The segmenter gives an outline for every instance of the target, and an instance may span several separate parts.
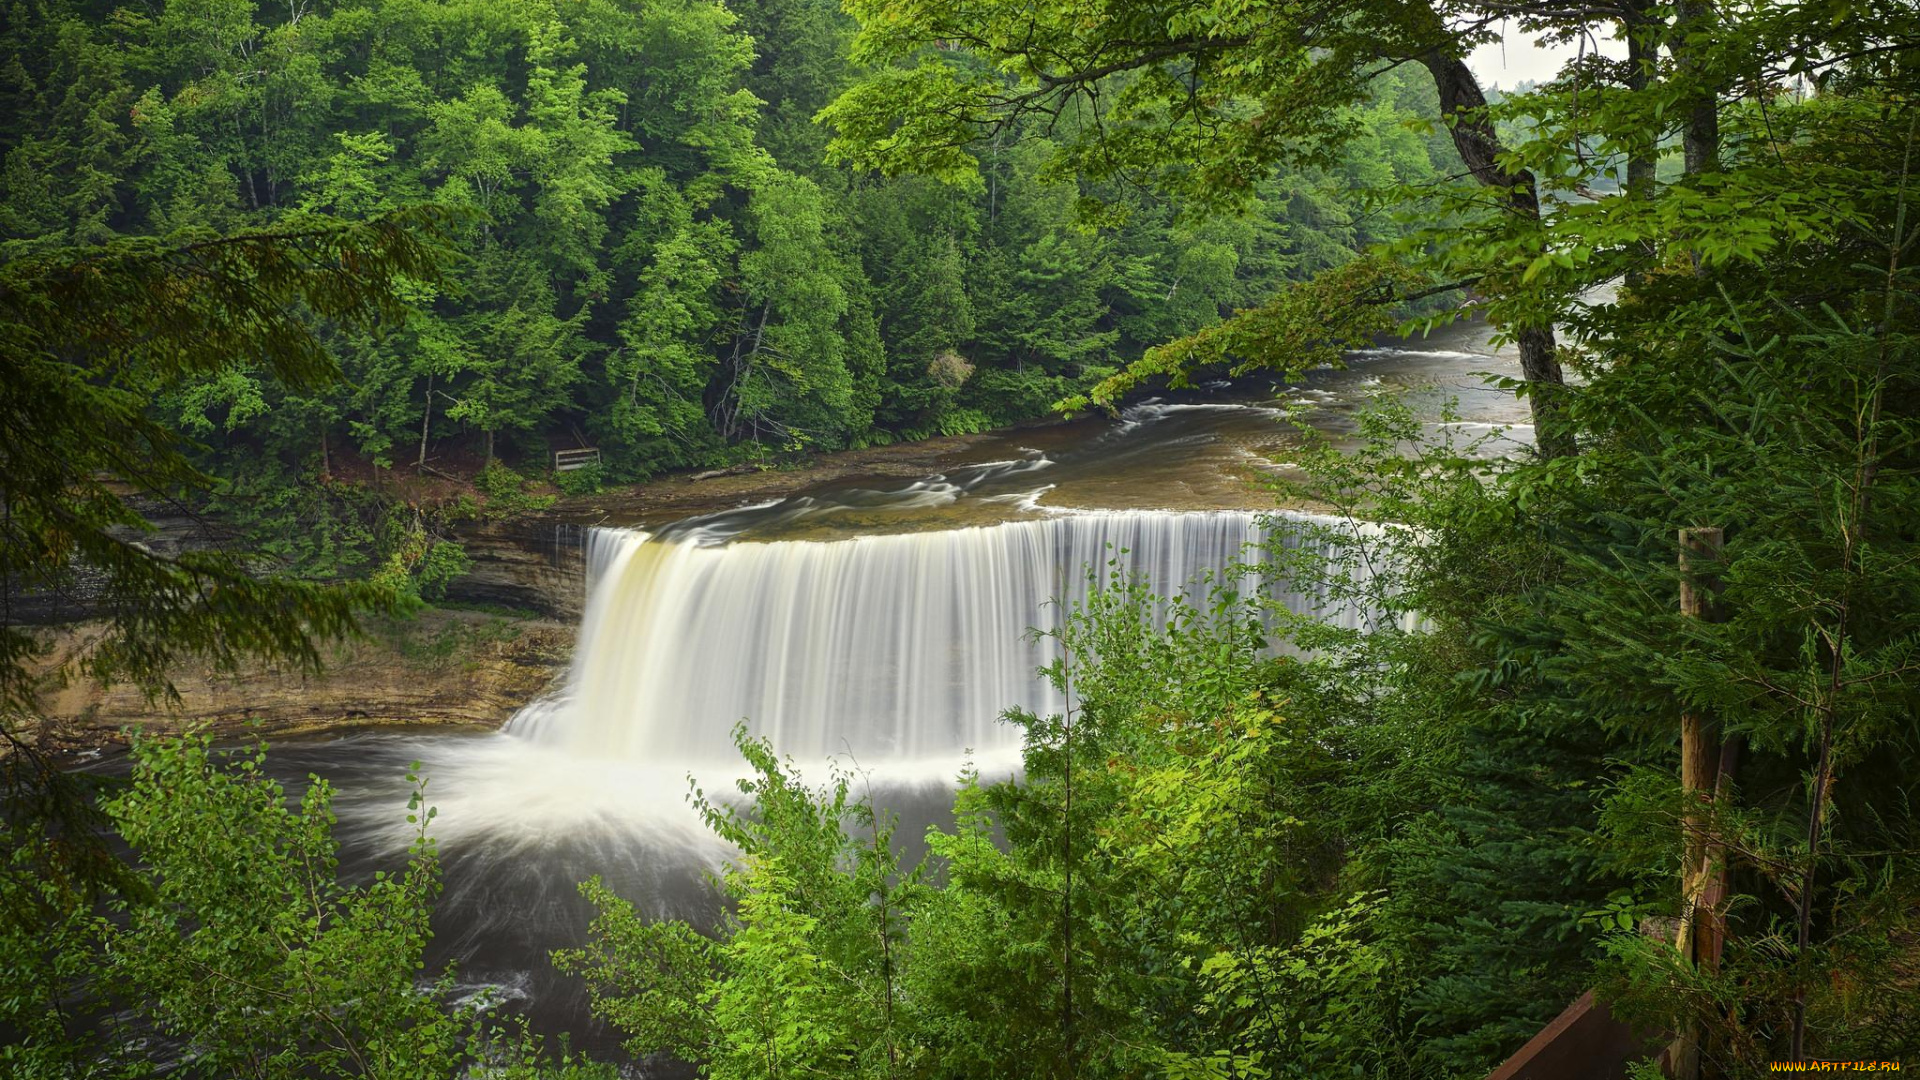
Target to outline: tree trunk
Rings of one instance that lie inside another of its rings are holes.
[[[1558,360],[1554,331],[1549,327],[1529,327],[1519,331],[1517,337],[1523,378],[1528,385],[1530,409],[1535,428],[1536,451],[1544,458],[1571,456],[1577,451],[1566,413],[1563,370]]]
[[[991,144],[992,149],[991,163],[988,169],[989,205],[988,223],[990,227],[997,220],[997,176],[999,165],[1001,135],[1002,129],[996,125]]]
[[[1726,790],[1731,778],[1719,775],[1723,759],[1730,766],[1713,719],[1695,712],[1681,715],[1680,783],[1687,806],[1684,828],[1681,876],[1683,919],[1677,946],[1685,957],[1709,972],[1717,969],[1725,932],[1720,906],[1725,894],[1724,857],[1708,839],[1714,802]],[[1724,543],[1724,532],[1718,528],[1680,529],[1680,566],[1683,573],[1703,571],[1720,558]],[[1675,1080],[1693,1080],[1702,1073],[1702,1027],[1697,1020],[1687,1019],[1668,1054]],[[1680,586],[1681,615],[1710,622],[1718,618],[1712,586],[1697,587],[1691,579],[1683,577]]]
[[[1657,57],[1657,42],[1654,35],[1654,20],[1650,17],[1642,0],[1628,0],[1623,9],[1625,16],[1623,22],[1628,41],[1627,90],[1636,95],[1645,91],[1651,84]],[[1626,168],[1626,193],[1633,198],[1651,198],[1654,194],[1658,153],[1658,140],[1654,139],[1647,146],[1635,148],[1629,155]]]
[[[1719,170],[1719,138],[1717,87],[1706,82],[1708,75],[1700,62],[1699,53],[1711,32],[1714,10],[1712,0],[1676,0],[1674,33],[1670,44],[1679,78],[1685,83],[1688,104],[1683,114],[1682,141],[1685,173],[1692,176]]]
[[[1723,907],[1729,888],[1729,868],[1726,863],[1726,845],[1717,828],[1707,837],[1701,871],[1705,879],[1700,896],[1700,906],[1709,916],[1696,927],[1696,957],[1701,967],[1711,973],[1718,972],[1728,933]],[[1726,735],[1721,742],[1712,798],[1715,808],[1723,812],[1729,809],[1733,797],[1732,786],[1743,741],[1740,735]]]
[[[743,334],[736,341],[730,366],[732,370],[733,388],[737,388],[749,372],[757,355],[763,346],[765,331],[771,314],[771,300],[762,305],[757,321],[750,332],[751,346],[747,345],[747,324],[752,318],[751,310],[744,312],[741,327]],[[729,441],[735,441],[740,435],[740,411],[735,400],[736,390],[731,388],[722,397],[722,407],[728,411],[722,427],[722,434]],[[750,421],[756,442],[759,436],[760,417],[757,413]]]
[[[1486,114],[1486,99],[1473,74],[1459,57],[1436,47],[1419,58],[1434,79],[1439,94],[1441,114],[1451,132],[1455,147],[1472,176],[1482,185],[1504,190],[1514,213],[1537,220],[1541,214],[1535,179],[1529,171],[1508,172],[1496,160],[1503,149],[1490,118]],[[1537,453],[1548,458],[1570,455],[1576,451],[1573,436],[1565,421],[1564,380],[1552,327],[1521,327],[1516,334],[1534,424]]]
[[[423,469],[426,465],[429,434],[430,430],[431,406],[433,391],[433,375],[429,372],[426,389],[421,436],[416,466]]]
[[[1714,796],[1721,752],[1716,725],[1711,718],[1688,712],[1681,717],[1681,785],[1688,798],[1709,806]],[[1680,529],[1680,567],[1684,573],[1701,573],[1719,560],[1724,546],[1724,530],[1712,527]],[[1689,889],[1688,898],[1691,902],[1699,884],[1697,875],[1707,850],[1708,823],[1704,814],[1690,814],[1687,822],[1683,882]],[[1719,617],[1711,586],[1702,587],[1685,577],[1680,583],[1680,610],[1684,617],[1713,622]]]
[[[1623,6],[1623,22],[1628,44],[1627,89],[1636,96],[1644,92],[1651,84],[1657,59],[1657,39],[1655,35],[1655,20],[1648,14],[1644,0],[1628,0]],[[1625,194],[1628,199],[1651,200],[1656,196],[1657,176],[1658,138],[1630,151],[1626,165]],[[1626,271],[1626,283],[1629,288],[1639,285],[1645,278],[1645,270],[1637,264]],[[1655,253],[1651,245],[1643,245],[1643,253],[1650,261]]]
[[[1063,802],[1062,825],[1063,885],[1061,897],[1062,954],[1063,989],[1061,1021],[1065,1076],[1077,1076],[1076,1030],[1074,1023],[1073,987],[1074,961],[1073,921],[1071,908],[1074,882],[1073,871],[1072,821],[1074,726],[1071,692],[1072,686],[1069,675],[1063,720]]]
[[[1803,965],[1812,940],[1812,919],[1820,844],[1823,840],[1826,807],[1831,798],[1833,778],[1832,748],[1834,727],[1833,701],[1829,699],[1821,710],[1819,751],[1812,786],[1806,838],[1807,862],[1796,900],[1796,960]],[[1790,1038],[1789,1061],[1804,1061],[1806,1054],[1806,988],[1802,985],[1795,990]]]

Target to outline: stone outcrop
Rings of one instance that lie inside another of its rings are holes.
[[[518,515],[504,519],[462,522],[455,534],[469,561],[468,571],[448,584],[446,596],[455,601],[534,612],[546,618],[578,621],[585,604],[584,540],[587,527],[576,514],[545,512]]]
[[[52,650],[42,664],[43,686],[38,741],[49,749],[77,749],[120,743],[127,727],[162,733],[199,725],[224,736],[254,731],[269,735],[366,725],[404,724],[497,727],[563,675],[576,633],[574,623],[540,619],[511,619],[464,611],[428,610],[415,619],[371,625],[365,638],[330,647],[324,672],[308,676],[253,664],[226,675],[186,664],[171,674],[178,700],[150,702],[133,686],[102,687],[73,673],[72,665],[84,654],[99,625],[82,623],[46,630]]]

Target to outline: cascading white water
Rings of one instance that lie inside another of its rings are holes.
[[[937,532],[868,536],[842,541],[739,542],[714,546],[662,540],[637,531],[598,530],[589,538],[590,597],[566,690],[516,719],[514,733],[585,756],[675,766],[736,763],[729,732],[743,718],[779,752],[805,762],[847,753],[862,763],[951,760],[969,752],[989,759],[1017,748],[1017,732],[996,720],[1009,706],[1049,713],[1063,704],[1036,671],[1055,657],[1056,643],[1027,631],[1052,626],[1094,586],[1133,575],[1161,594],[1177,593],[1238,562],[1258,565],[1268,533],[1261,516],[1243,512],[1097,512]],[[1332,604],[1320,617],[1356,626],[1361,613]],[[1318,600],[1277,590],[1292,611],[1315,611]]]

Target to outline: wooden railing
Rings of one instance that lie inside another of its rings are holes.
[[[601,463],[601,454],[597,448],[581,448],[568,450],[557,450],[553,452],[553,471],[558,472],[573,471]]]

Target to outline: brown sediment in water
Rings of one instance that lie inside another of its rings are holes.
[[[1176,447],[1112,448],[1124,466],[1091,449],[1116,429],[1111,417],[1096,415],[1072,420],[1019,426],[979,434],[823,454],[801,466],[738,474],[669,477],[565,501],[550,511],[555,519],[578,525],[652,528],[698,516],[778,499],[815,497],[829,502],[851,490],[897,491],[906,485],[988,463],[1043,456],[1060,466],[1034,478],[1050,487],[1037,507],[1024,512],[993,500],[961,500],[953,504],[919,507],[908,517],[884,507],[837,506],[832,518],[780,529],[780,539],[836,539],[876,532],[925,531],[994,524],[1029,517],[1036,511],[1272,509],[1278,504],[1270,483],[1276,472],[1269,455],[1295,441],[1275,420],[1219,426],[1208,431],[1206,443]]]
[[[1108,422],[1099,416],[1067,421],[1046,421],[962,436],[941,436],[919,441],[821,453],[801,463],[713,475],[712,470],[675,474],[561,501],[549,513],[570,523],[616,526],[654,526],[742,505],[802,494],[825,487],[909,482],[990,458],[992,453],[1016,442],[1040,448],[1077,443]]]

